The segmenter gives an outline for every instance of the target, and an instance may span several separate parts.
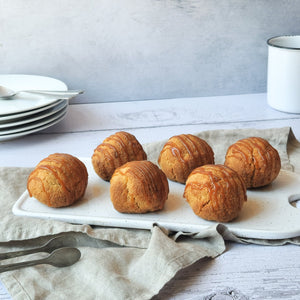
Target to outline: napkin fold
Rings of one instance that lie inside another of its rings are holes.
[[[27,178],[32,168],[21,168],[1,167],[0,172],[0,224],[1,228],[0,237],[0,252],[4,252],[40,245],[51,237],[63,233],[71,234],[75,236],[85,235],[95,240],[95,243],[87,245],[77,244],[82,253],[80,261],[70,267],[58,268],[46,265],[41,265],[0,274],[0,278],[14,299],[105,299],[149,299],[158,293],[161,288],[181,269],[190,265],[204,257],[215,257],[225,252],[225,241],[228,240],[246,244],[251,243],[267,245],[282,245],[286,243],[300,244],[300,238],[277,240],[265,240],[240,238],[234,235],[223,224],[217,224],[205,230],[195,233],[171,232],[154,224],[152,230],[145,230],[109,228],[86,225],[76,225],[58,221],[46,220],[14,216],[11,208],[26,188]],[[228,146],[242,138],[252,136],[259,136],[268,140],[278,151],[280,155],[283,169],[300,173],[300,144],[289,127],[264,130],[251,129],[205,131],[197,134],[211,145],[214,151],[216,163],[223,163]],[[143,145],[148,155],[148,159],[156,163],[160,151],[166,141]]]

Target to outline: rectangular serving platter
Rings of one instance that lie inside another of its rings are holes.
[[[196,216],[189,205],[183,197],[184,185],[179,183],[169,181],[170,194],[163,210],[157,212],[142,214],[125,214],[117,212],[110,201],[110,183],[99,178],[94,171],[89,158],[82,158],[89,172],[89,183],[84,197],[72,206],[61,208],[51,208],[30,197],[26,190],[13,206],[13,213],[18,216],[30,217],[55,220],[78,224],[86,224],[113,227],[145,229],[151,229],[155,223],[172,231],[198,232],[217,223],[211,221],[207,221]],[[291,200],[300,199],[300,178],[298,174],[282,170],[274,182],[266,187],[247,191],[247,200],[238,218],[231,222],[225,224],[230,231],[241,238],[278,239],[295,237],[300,235],[300,210],[291,204]]]

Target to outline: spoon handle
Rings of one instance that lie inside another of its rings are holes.
[[[31,93],[42,94],[60,95],[76,95],[81,94],[85,91],[81,90],[71,90],[61,91],[43,90],[25,90],[21,92]]]
[[[0,265],[0,273],[8,271],[36,265],[41,264],[49,264],[56,267],[65,267],[70,266],[79,260],[81,256],[81,253],[79,249],[70,247],[63,247],[65,248],[60,248],[53,251],[51,254],[44,258],[40,259],[32,260],[16,263],[4,265]]]
[[[44,247],[37,247],[39,248],[35,248],[24,250],[16,251],[4,253],[0,253],[0,260],[4,260],[5,259],[17,257],[21,256],[35,253],[40,252],[48,252],[46,248]]]
[[[34,260],[17,263],[9,264],[5,265],[1,265],[0,268],[0,273],[12,270],[14,270],[26,267],[33,266],[35,265],[48,263],[48,258],[49,256],[43,259]]]

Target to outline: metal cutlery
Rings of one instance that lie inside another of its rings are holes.
[[[76,239],[73,237],[69,235],[60,235],[56,237],[51,239],[43,245],[39,247],[35,248],[17,251],[4,253],[0,253],[0,260],[17,257],[30,254],[41,252],[45,252],[50,253],[56,249],[66,247],[73,247],[76,243]]]
[[[16,269],[39,264],[50,264],[57,267],[62,267],[69,266],[73,264],[79,260],[81,253],[78,249],[73,247],[76,243],[76,239],[69,235],[62,235],[54,238],[50,240],[42,246],[30,249],[23,250],[4,253],[0,253],[0,260],[12,258],[26,255],[41,252],[46,252],[51,254],[45,258],[41,259],[22,262],[4,265],[0,265],[0,273],[3,272]]]
[[[56,267],[64,267],[69,266],[73,264],[79,260],[81,256],[81,252],[76,248],[64,247],[65,248],[60,248],[53,251],[50,255],[45,258],[34,260],[17,263],[9,264],[0,266],[0,273],[8,271],[41,264],[48,264],[52,265]]]
[[[15,91],[11,89],[4,86],[0,86],[0,99],[9,99],[13,97],[19,93],[28,93],[37,94],[50,95],[64,97],[73,97],[84,92],[83,90],[71,90],[63,91],[43,90],[25,90]]]

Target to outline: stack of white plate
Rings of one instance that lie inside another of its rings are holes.
[[[47,128],[61,121],[66,116],[68,105],[68,99],[60,99],[59,96],[47,95],[41,95],[26,93],[20,93],[10,99],[0,99],[0,142],[24,136]],[[4,86],[17,91],[33,89],[40,90],[67,90],[66,84],[56,79],[42,76],[28,75],[0,75],[0,86]]]

